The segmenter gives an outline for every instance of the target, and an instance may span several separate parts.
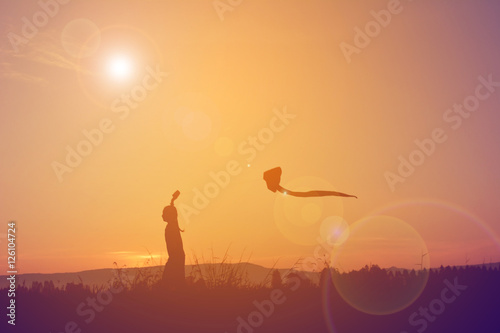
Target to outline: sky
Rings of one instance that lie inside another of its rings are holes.
[[[161,213],[177,189],[182,193],[176,201],[188,265],[197,257],[205,261],[221,259],[227,251],[232,262],[248,261],[268,267],[288,268],[317,253],[318,244],[335,239],[320,257],[342,270],[351,270],[370,264],[413,268],[500,262],[499,188],[500,102],[500,39],[499,4],[494,1],[372,1],[356,2],[326,0],[248,1],[131,1],[0,1],[0,157],[2,267],[7,260],[5,248],[8,221],[16,221],[17,267],[20,273],[54,273],[118,266],[131,267],[165,263],[167,257]],[[281,184],[291,190],[335,190],[359,197],[295,198],[267,190],[262,173],[279,165],[282,169]]]

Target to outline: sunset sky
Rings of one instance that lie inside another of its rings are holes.
[[[345,247],[335,248],[330,264],[346,270],[370,264],[416,268],[424,252],[427,266],[458,265],[500,261],[500,215],[498,208],[500,190],[500,110],[500,3],[493,1],[377,1],[289,0],[205,1],[73,0],[66,3],[44,0],[45,11],[37,1],[0,1],[1,36],[0,41],[0,135],[1,243],[5,244],[8,221],[16,220],[19,273],[65,272],[107,267],[144,265],[151,253],[158,265],[167,259],[161,212],[177,189],[182,193],[176,201],[188,265],[195,254],[201,258],[222,257],[228,248],[233,262],[250,260],[256,264],[289,268],[300,258],[313,257],[318,238],[332,232],[327,226],[343,225]],[[280,184],[293,190],[332,190],[353,194],[359,198],[291,198],[267,189],[261,173],[278,165],[284,169]],[[7,257],[3,249],[0,258],[3,267]],[[426,143],[421,153],[415,141]],[[410,168],[401,159],[419,164]]]

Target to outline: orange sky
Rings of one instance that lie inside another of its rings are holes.
[[[234,261],[247,260],[267,266],[291,267],[298,259],[313,256],[325,219],[340,215],[351,228],[343,253],[339,248],[332,265],[348,269],[371,263],[415,268],[425,248],[431,266],[500,261],[498,199],[500,161],[498,157],[500,92],[494,85],[480,88],[483,98],[476,110],[457,120],[458,113],[444,113],[475,94],[483,79],[500,80],[498,21],[489,4],[418,1],[389,6],[390,0],[352,4],[329,1],[248,1],[218,14],[211,1],[73,1],[63,5],[29,38],[13,47],[13,33],[22,36],[24,23],[42,10],[35,1],[2,2],[1,76],[0,163],[2,207],[0,221],[17,220],[18,269],[21,273],[73,271],[121,265],[142,265],[151,252],[158,264],[166,259],[161,212],[177,188],[183,239],[189,265],[193,255],[222,257],[228,247]],[[342,198],[299,199],[282,197],[267,190],[261,173],[276,166],[283,167],[282,184],[299,189],[330,189],[357,195],[360,199]],[[341,46],[344,42],[356,48],[356,27],[377,26],[372,11],[385,13],[393,9],[389,24],[372,33],[369,44],[346,56]],[[399,157],[424,159],[404,181],[389,185],[386,172],[398,174]],[[446,138],[428,156],[418,152],[415,140],[427,140],[438,127]],[[130,60],[131,74],[121,79],[113,78],[109,68],[118,56]],[[89,155],[67,164],[68,149],[80,150]],[[195,201],[197,191],[205,192],[208,185],[208,203]],[[385,214],[367,228],[369,214]],[[228,185],[220,171],[231,169]],[[220,174],[222,185],[215,185],[213,174]],[[94,144],[88,145],[86,134],[93,135]],[[6,225],[0,231],[4,243]]]

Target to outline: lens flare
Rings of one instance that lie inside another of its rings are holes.
[[[338,246],[342,244],[346,241],[349,236],[350,231],[348,223],[340,216],[330,216],[324,219],[320,227],[320,234],[321,240],[331,246]]]
[[[470,263],[494,262],[500,259],[500,238],[495,230],[485,221],[465,208],[454,203],[433,198],[411,198],[405,200],[393,202],[376,210],[371,214],[381,214],[397,216],[407,220],[412,219],[417,211],[420,224],[427,240],[430,254],[434,264],[431,266],[436,267],[442,264],[447,265],[462,265]],[[467,230],[467,232],[450,232],[450,230]],[[442,243],[441,239],[447,239],[446,243]],[[457,253],[462,254],[457,257]]]
[[[75,58],[84,58],[92,56],[99,48],[101,41],[101,32],[95,23],[87,19],[75,19],[67,24],[63,29],[61,36],[61,42],[64,49],[69,55]]]
[[[179,96],[172,99],[166,104],[162,119],[163,130],[170,144],[176,149],[186,151],[198,151],[214,145],[219,135],[221,124],[220,113],[218,108],[212,100],[206,96],[195,93],[187,93]],[[220,149],[219,153],[227,153],[232,148],[228,141],[224,141],[216,149]]]
[[[434,198],[415,198],[394,202],[376,210],[373,214],[385,214],[398,210],[409,208],[416,208],[421,209],[425,207],[433,207],[442,210],[446,210],[464,218],[476,225],[486,233],[492,241],[494,241],[498,249],[500,249],[500,237],[497,232],[491,228],[491,226],[473,213],[458,204]]]
[[[318,237],[319,223],[329,216],[343,216],[343,201],[338,197],[294,197],[283,193],[283,195],[276,195],[274,210],[274,214],[275,222],[280,232],[288,239],[296,244],[305,245],[317,245],[318,241]],[[307,176],[301,177],[284,184],[284,188],[292,188],[298,191],[306,191],[312,188],[325,189],[335,188],[331,183],[321,178]]]
[[[430,263],[426,244],[417,231],[404,221],[390,216],[373,216],[358,221],[351,225],[349,238],[334,251],[333,260],[334,267],[339,267],[344,271],[332,273],[332,281],[341,297],[349,304],[358,310],[370,314],[381,315],[390,314],[400,311],[412,304],[420,295],[424,289],[428,279]]]
[[[203,112],[199,111],[189,111],[182,115],[181,127],[184,135],[191,140],[196,141],[201,141],[207,138],[210,134],[212,130],[212,122],[209,116]]]
[[[318,222],[322,214],[322,210],[320,206],[316,203],[308,203],[302,207],[301,212],[301,216],[303,221],[307,224],[314,224]]]

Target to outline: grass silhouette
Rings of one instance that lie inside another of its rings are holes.
[[[132,274],[130,270],[115,263],[114,278],[102,286],[69,283],[62,287],[57,287],[51,282],[33,283],[31,287],[19,285],[16,292],[17,314],[16,328],[21,332],[65,332],[65,326],[72,322],[83,332],[228,332],[251,333],[240,324],[262,316],[262,323],[255,327],[251,326],[252,332],[416,332],[420,326],[412,326],[409,322],[409,317],[441,296],[444,280],[453,281],[457,278],[467,289],[432,322],[427,322],[426,332],[497,332],[500,325],[498,310],[500,306],[500,269],[487,267],[442,267],[428,272],[428,279],[422,294],[406,308],[388,315],[375,315],[363,312],[345,300],[332,282],[337,279],[356,292],[356,297],[360,297],[368,302],[382,298],[391,300],[404,288],[418,282],[422,277],[422,271],[394,271],[383,269],[375,265],[355,271],[341,272],[326,266],[321,272],[305,274],[292,268],[286,273],[271,268],[262,282],[250,282],[247,270],[250,266],[241,256],[233,263],[228,249],[220,258],[212,252],[209,258],[193,256],[194,265],[186,280],[186,287],[182,290],[164,292],[160,287],[162,273],[161,266],[157,266],[153,256]],[[275,290],[280,291],[282,303],[274,305],[272,313],[268,317],[261,312],[256,304],[267,304]],[[89,300],[98,300],[95,309],[89,304]],[[5,295],[8,290],[2,289],[0,293]],[[317,282],[309,277],[318,277]]]

